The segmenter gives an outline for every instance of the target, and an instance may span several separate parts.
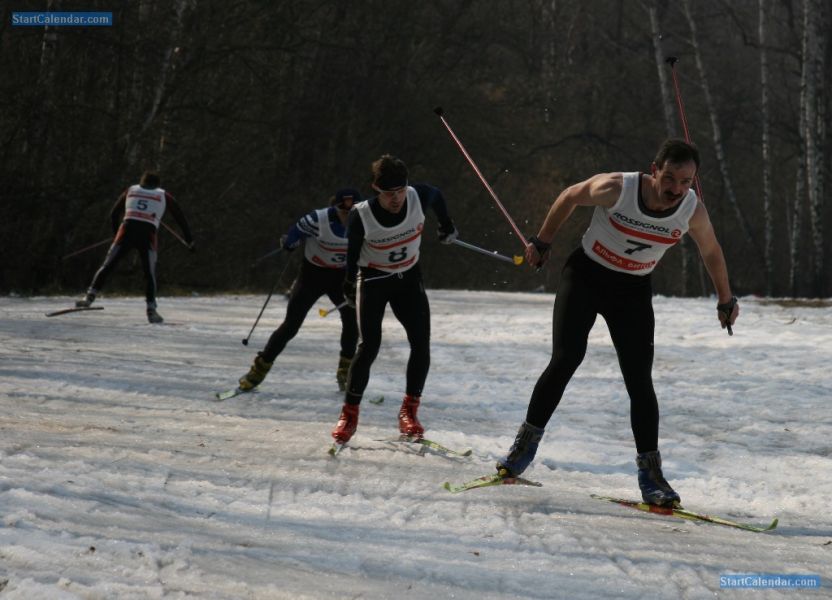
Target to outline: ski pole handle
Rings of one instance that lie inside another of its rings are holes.
[[[319,309],[319,316],[323,318],[327,316],[331,313],[336,311],[348,305],[348,303],[346,300],[341,303],[327,310],[325,309]]]

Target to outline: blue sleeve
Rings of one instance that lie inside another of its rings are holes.
[[[454,226],[448,212],[447,205],[441,190],[428,184],[419,183],[410,185],[416,190],[422,206],[423,212],[427,213],[427,209],[430,207],[435,214],[439,223],[440,227],[443,231],[454,231]]]
[[[305,238],[310,237],[317,237],[319,231],[318,220],[316,211],[312,211],[297,221],[287,232],[286,239],[283,245],[286,248],[293,249],[298,247]]]

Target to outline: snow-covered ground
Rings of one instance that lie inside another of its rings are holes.
[[[398,450],[376,440],[394,435],[408,349],[401,327],[388,311],[381,354],[373,369],[368,393],[385,395],[382,405],[363,403],[359,429],[351,446],[333,459],[326,452],[342,400],[334,382],[340,326],[336,314],[321,319],[314,310],[257,393],[217,403],[213,393],[233,386],[284,314],[285,300],[274,297],[248,347],[241,346],[265,298],[259,296],[162,298],[159,309],[168,324],[148,325],[140,297],[100,299],[104,310],[45,319],[44,312],[72,304],[70,297],[0,298],[0,597],[6,598],[346,598],[818,598],[832,595],[832,308],[743,299],[733,338],[716,325],[714,299],[655,298],[657,327],[654,377],[662,411],[661,445],[667,475],[688,508],[759,525],[780,517],[776,531],[761,534],[647,514],[590,498],[591,493],[638,498],[628,401],[603,319],[593,329],[588,356],[568,388],[528,475],[544,487],[505,486],[451,494],[441,486],[490,473],[523,420],[532,386],[549,358],[552,295],[430,291],[433,320],[432,365],[420,414],[429,437],[454,448],[473,448],[473,457],[456,459]],[[720,590],[721,574],[759,573],[820,575],[820,590]]]

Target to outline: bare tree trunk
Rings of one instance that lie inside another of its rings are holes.
[[[144,102],[144,74],[142,56],[141,32],[145,31],[146,24],[150,22],[151,0],[138,0],[136,11],[136,24],[131,28],[136,31],[136,38],[132,40],[133,45],[129,85],[126,106],[124,146],[124,153],[129,169],[135,162],[136,158],[135,154],[136,150],[135,133],[136,127],[135,123],[139,120],[137,116],[141,112]]]
[[[174,19],[171,28],[169,41],[165,50],[159,72],[151,106],[144,118],[141,128],[133,140],[132,146],[127,150],[130,164],[135,162],[137,148],[142,137],[151,127],[159,112],[173,68],[173,58],[182,33],[185,13],[189,0],[176,0],[174,7]],[[164,144],[160,144],[160,149],[164,148]]]
[[[805,191],[805,169],[804,154],[801,150],[798,161],[795,184],[795,193],[793,209],[791,216],[791,221],[789,245],[789,255],[790,259],[789,272],[789,289],[792,297],[797,297],[799,293],[799,282],[797,277],[800,265],[801,237],[800,233],[803,219],[803,202]],[[804,111],[801,107],[801,121],[805,120]],[[801,141],[803,136],[801,132]]]
[[[773,296],[773,224],[771,184],[770,114],[769,99],[769,73],[767,44],[768,8],[768,0],[758,0],[759,19],[758,24],[758,33],[760,53],[761,93],[761,122],[762,178],[762,197],[764,224],[764,249],[763,256],[765,276],[765,290],[767,296]]]
[[[648,14],[655,61],[658,75],[665,126],[668,137],[677,137],[678,129],[674,118],[673,99],[673,94],[667,72],[666,59],[661,41],[663,37],[659,9],[665,9],[664,0],[648,0],[641,5]],[[681,244],[681,280],[682,284],[681,293],[684,297],[689,295],[689,277],[692,252],[692,248],[687,237]],[[700,292],[705,293],[704,286]]]
[[[655,61],[659,80],[666,131],[670,137],[676,137],[678,133],[673,116],[673,95],[666,69],[666,58],[661,44],[662,36],[661,24],[658,12],[658,6],[661,0],[650,0],[642,5],[648,14]]]
[[[179,0],[175,6],[176,24],[166,53],[162,71],[165,80],[170,79],[169,74],[173,74],[181,60],[182,54],[180,45],[185,13],[189,1],[195,6],[198,0]],[[170,151],[176,147],[178,143],[174,140],[176,136],[173,130],[174,124],[169,112],[165,112],[162,119],[158,150],[158,163],[160,168],[167,163]],[[162,91],[157,89],[157,93],[152,110],[153,115],[158,112],[162,98]],[[147,128],[153,120],[147,122]]]
[[[30,121],[31,125],[30,134],[24,138],[22,150],[23,155],[31,152],[31,160],[30,165],[35,173],[42,173],[46,153],[48,129],[54,106],[54,94],[57,69],[56,63],[57,49],[57,34],[54,27],[45,26],[41,47],[40,63],[36,84],[35,103],[32,109]],[[58,0],[48,0],[46,11],[53,11],[60,8]],[[49,178],[41,177],[42,181]]]
[[[795,194],[791,215],[787,214],[787,219],[791,216],[789,244],[789,289],[792,296],[796,298],[799,294],[798,272],[800,268],[801,232],[803,225],[803,206],[805,190],[806,174],[805,162],[806,152],[806,126],[807,120],[806,81],[808,74],[805,62],[801,59],[802,64],[800,88],[798,136],[800,146],[797,155],[797,168],[795,182]]]
[[[823,66],[823,34],[824,12],[821,0],[804,0],[803,68],[806,72],[806,105],[805,139],[806,173],[812,247],[812,260],[811,285],[812,295],[823,296],[824,281],[822,202],[823,174],[822,170],[823,160],[822,148],[823,138],[823,90],[822,86]]]
[[[724,185],[727,198],[734,211],[737,220],[744,237],[755,252],[762,265],[762,255],[756,243],[744,214],[739,206],[731,181],[722,141],[721,129],[718,121],[715,104],[711,95],[709,82],[699,47],[697,29],[690,7],[690,0],[683,0],[682,4],[685,16],[691,32],[691,43],[700,77],[711,123],[714,148]]]

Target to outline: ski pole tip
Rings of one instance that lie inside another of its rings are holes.
[[[249,345],[248,344],[248,340],[247,339],[243,339],[242,341],[241,339],[241,343],[245,346]]]
[[[523,256],[521,256],[515,255],[514,257],[513,255],[513,260],[514,264],[518,266],[522,264],[524,260]]]
[[[326,317],[328,313],[327,312],[327,311],[323,309],[319,309],[319,311],[318,312],[320,317]]]
[[[436,107],[433,112],[438,116],[441,117],[444,115],[444,111],[442,107],[440,106],[441,107]]]

